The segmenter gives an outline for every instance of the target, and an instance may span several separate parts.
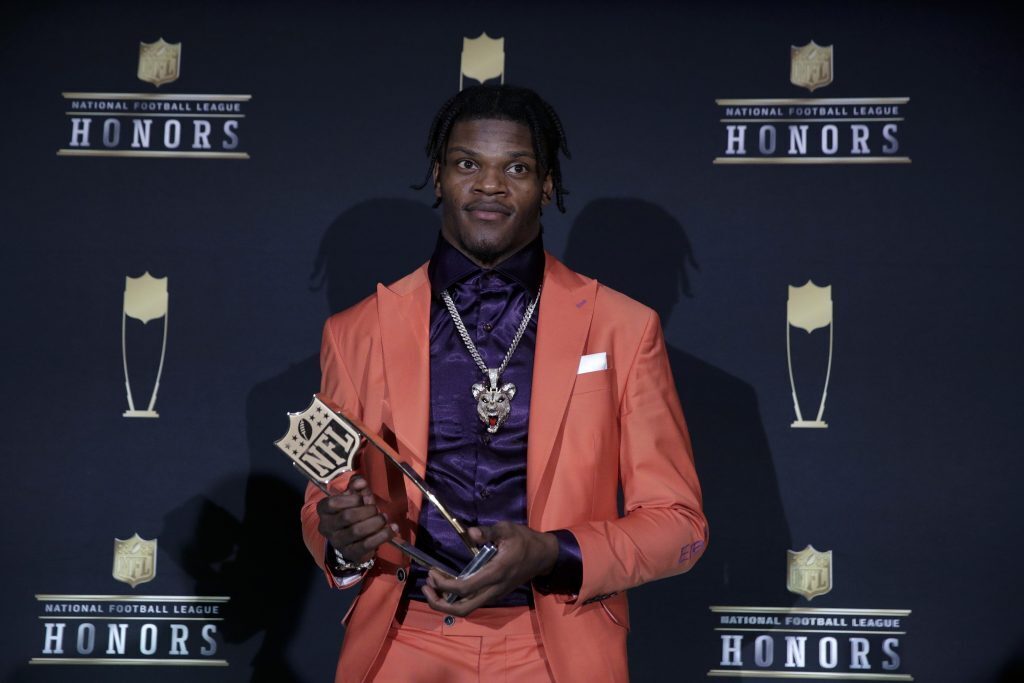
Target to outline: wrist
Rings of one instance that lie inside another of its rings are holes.
[[[365,560],[349,560],[335,547],[328,543],[327,550],[327,558],[328,568],[334,573],[340,573],[363,572],[371,568],[374,563],[374,555],[372,554]]]
[[[572,595],[579,592],[582,584],[582,555],[577,540],[570,530],[560,529],[545,534],[555,538],[557,546],[556,559],[552,568],[545,574],[536,576],[533,583],[534,587],[542,594],[549,594]]]
[[[553,532],[538,533],[538,539],[540,546],[540,569],[536,576],[546,576],[552,572],[556,564],[559,553],[559,542],[557,537]]]

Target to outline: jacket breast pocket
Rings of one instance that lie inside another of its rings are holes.
[[[585,373],[577,375],[572,392],[573,396],[609,389],[613,386],[614,374],[613,369],[608,369]]]
[[[614,368],[577,375],[570,400],[561,449],[563,457],[567,456],[586,471],[592,471],[594,477],[601,478],[611,476],[614,480],[618,466],[617,462],[619,429],[618,425],[616,380]]]

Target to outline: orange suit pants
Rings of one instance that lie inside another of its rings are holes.
[[[436,612],[425,603],[412,600],[402,603],[389,631],[387,638],[367,678],[374,683],[533,683],[554,680],[544,650],[534,609],[527,607],[503,607],[481,608],[466,617],[455,617]]]

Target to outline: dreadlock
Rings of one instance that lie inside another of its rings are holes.
[[[491,119],[507,120],[525,125],[530,131],[535,155],[543,172],[551,173],[558,209],[565,213],[564,196],[569,194],[563,184],[559,156],[559,150],[567,158],[571,158],[564,130],[557,114],[551,105],[530,89],[512,86],[475,85],[467,88],[445,102],[436,115],[430,128],[426,148],[429,164],[424,182],[412,188],[421,189],[430,182],[435,165],[443,163],[450,133],[455,123],[468,120]],[[439,206],[442,199],[437,199],[433,206]]]

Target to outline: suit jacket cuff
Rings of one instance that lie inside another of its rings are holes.
[[[571,595],[578,594],[581,587],[583,574],[582,555],[579,545],[574,535],[568,530],[562,529],[551,532],[557,537],[559,547],[557,559],[551,572],[546,575],[536,577],[533,581],[534,586],[541,594],[552,594]]]

